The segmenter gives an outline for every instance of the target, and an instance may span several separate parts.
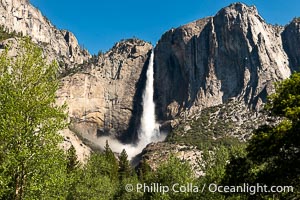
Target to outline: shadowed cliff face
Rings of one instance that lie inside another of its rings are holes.
[[[258,13],[255,7],[249,7],[240,3],[236,3],[222,9],[213,17],[202,19],[169,31],[164,34],[158,43],[155,49],[155,96],[157,104],[157,111],[159,118],[163,120],[173,118],[179,114],[183,110],[188,109],[190,113],[203,108],[223,103],[232,98],[242,100],[251,107],[259,109],[266,100],[266,96],[273,91],[273,82],[281,80],[288,77],[291,73],[290,67],[298,63],[290,63],[289,58],[283,48],[281,34],[284,28],[267,24]],[[294,38],[289,40],[288,48],[293,48],[292,43],[298,39],[295,35]],[[298,59],[300,54],[295,53],[291,54],[287,54]]]
[[[283,46],[288,55],[292,71],[300,71],[300,50],[299,46],[300,42],[300,18],[296,18],[298,19],[294,19],[291,23],[286,26],[284,31],[282,32],[282,36]]]
[[[120,139],[125,142],[133,142],[136,138],[136,133],[139,122],[139,117],[142,111],[141,109],[143,86],[145,82],[145,72],[149,53],[152,47],[149,43],[135,39],[129,39],[118,43],[108,52],[96,58],[96,62],[91,64],[80,71],[62,78],[62,86],[58,92],[58,102],[62,102],[66,101],[69,109],[69,115],[72,121],[72,131],[79,133],[88,139],[93,140],[100,136],[112,136]]]

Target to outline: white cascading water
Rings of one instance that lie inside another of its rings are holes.
[[[138,146],[144,147],[151,142],[159,140],[160,136],[159,125],[156,121],[155,112],[155,104],[153,100],[154,90],[154,71],[153,67],[154,63],[154,51],[152,50],[146,75],[146,84],[143,96],[143,112],[141,118],[141,123],[139,133],[139,141]]]
[[[154,88],[154,71],[153,67],[154,63],[154,51],[152,50],[146,75],[146,84],[145,89],[143,95],[143,103],[142,101],[143,108],[143,112],[141,118],[141,122],[138,134],[138,142],[136,145],[128,144],[121,144],[118,140],[107,137],[102,137],[99,139],[97,139],[98,143],[103,147],[105,146],[105,141],[108,140],[110,146],[113,151],[120,153],[124,149],[126,150],[129,159],[131,159],[142,151],[145,146],[150,143],[164,140],[167,134],[161,134],[159,129],[159,125],[156,121],[155,112],[155,104],[153,100]]]

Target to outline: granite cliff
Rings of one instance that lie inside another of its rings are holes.
[[[273,83],[289,77],[291,73],[291,69],[295,69],[298,64],[299,53],[293,51],[297,40],[299,39],[299,32],[293,22],[285,28],[280,26],[274,26],[266,23],[254,6],[249,7],[240,3],[236,3],[222,9],[213,17],[205,18],[166,32],[159,41],[155,49],[156,55],[155,61],[156,77],[156,90],[157,112],[160,118],[164,120],[173,118],[186,109],[192,114],[194,111],[226,102],[231,98],[235,98],[241,100],[248,105],[254,108],[259,109],[266,100],[266,96],[273,91]],[[284,48],[283,40],[286,44]]]
[[[57,93],[57,103],[60,104],[66,102],[68,106],[69,119],[71,123],[69,129],[64,130],[63,133],[65,139],[64,148],[68,149],[71,144],[76,148],[79,158],[82,160],[87,156],[91,150],[86,144],[95,148],[100,148],[94,142],[96,137],[109,135],[129,143],[136,140],[136,135],[130,133],[136,133],[137,126],[141,112],[141,102],[143,86],[145,82],[146,65],[148,61],[148,56],[153,45],[137,39],[130,39],[117,42],[113,48],[105,53],[92,56],[85,50],[80,47],[74,34],[68,31],[57,29],[38,9],[34,7],[26,0],[0,0],[0,11],[1,17],[0,24],[2,28],[1,49],[9,46],[9,56],[17,56],[20,35],[21,36],[30,36],[34,42],[42,48],[44,54],[49,61],[55,60],[60,64],[61,80],[61,85],[60,89]]]
[[[55,27],[39,10],[30,4],[28,0],[1,0],[0,3],[0,26],[5,27],[3,28],[9,32],[15,32],[20,34],[24,36],[30,36],[34,42],[40,45],[43,49],[49,60],[57,60],[60,65],[60,70],[65,71],[75,67],[87,61],[91,56],[87,50],[82,49],[79,45],[77,40],[73,33],[66,30],[60,30]]]
[[[58,102],[67,102],[69,110],[69,115],[72,122],[71,129],[75,132],[83,137],[91,140],[91,137],[107,136],[109,135],[126,142],[131,142],[136,139],[135,135],[130,133],[135,132],[136,126],[139,122],[139,117],[141,113],[141,101],[143,86],[145,82],[145,68],[149,54],[152,48],[152,44],[136,39],[130,39],[119,42],[110,50],[104,54],[100,54],[94,61],[78,72],[70,74],[61,79],[62,83],[62,87],[58,92]]]
[[[159,120],[171,131],[165,143],[151,144],[143,150],[143,158],[147,160],[150,165],[154,167],[176,149],[184,145],[195,147],[200,150],[204,147],[211,147],[219,144],[234,145],[240,141],[247,141],[251,136],[252,131],[262,125],[279,123],[280,119],[269,118],[263,107],[267,100],[267,96],[274,92],[274,83],[289,77],[292,72],[299,71],[300,61],[299,43],[300,39],[299,19],[293,19],[286,27],[268,24],[259,14],[255,6],[247,6],[241,3],[234,3],[222,9],[214,16],[201,19],[168,31],[162,36],[155,48],[155,90],[156,112]],[[187,157],[183,153],[178,153],[177,157],[190,162],[193,167],[195,160],[193,156],[197,154],[194,149],[192,154]],[[165,150],[160,154],[163,145]],[[198,175],[201,171],[195,170]]]
[[[228,133],[240,140],[246,140],[253,129],[273,119],[267,119],[262,109],[268,95],[274,91],[274,82],[282,80],[290,76],[293,71],[299,71],[300,61],[300,23],[299,19],[295,19],[285,26],[277,26],[269,24],[260,16],[255,6],[247,6],[241,3],[234,3],[220,10],[215,16],[201,19],[168,31],[162,35],[155,48],[155,70],[154,79],[156,110],[157,117],[162,125],[161,129],[172,131],[172,142],[176,143],[173,138],[185,138],[197,132],[215,139],[224,135],[219,132]],[[34,42],[43,48],[44,53],[50,61],[55,59],[60,63],[61,79],[61,86],[57,94],[57,104],[66,102],[68,106],[69,119],[71,123],[69,129],[63,131],[66,142],[64,146],[74,145],[83,159],[91,151],[85,144],[97,148],[96,139],[100,136],[111,136],[127,143],[134,143],[137,139],[137,132],[140,122],[142,95],[145,84],[145,75],[152,44],[138,39],[129,39],[118,42],[108,52],[92,56],[85,50],[80,47],[76,38],[70,31],[56,29],[39,11],[25,0],[0,0],[0,24],[5,31],[18,33],[30,36]],[[169,145],[170,140],[165,143],[159,143],[157,147],[153,144],[149,145],[152,154],[160,151],[160,147],[175,149],[174,152],[183,151],[179,144]],[[2,41],[2,48],[10,41],[18,43],[14,38]],[[145,157],[150,158],[147,154],[149,149],[144,149]],[[196,151],[193,144],[192,153]]]
[[[300,42],[300,18],[296,18],[292,20],[292,22],[287,25],[281,35],[282,35],[283,46],[285,51],[288,55],[291,69],[294,71],[300,71],[300,50],[299,46]]]

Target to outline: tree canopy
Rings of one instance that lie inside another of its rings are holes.
[[[265,198],[277,196],[279,198],[294,198],[298,199],[300,196],[299,192],[300,168],[300,122],[299,118],[300,114],[300,74],[295,72],[291,77],[276,85],[276,92],[270,96],[266,108],[270,113],[270,115],[281,117],[281,122],[275,126],[270,126],[266,125],[256,130],[252,138],[249,142],[246,156],[242,157],[232,158],[227,168],[226,174],[223,183],[236,185],[247,182],[248,183],[263,183],[269,186],[280,186],[285,185],[294,187],[294,193],[256,194],[261,198]]]
[[[9,199],[48,199],[56,195],[58,199],[63,197],[65,192],[64,188],[66,179],[65,175],[66,165],[65,153],[57,147],[63,138],[57,132],[66,126],[64,107],[55,105],[55,94],[59,84],[57,78],[57,64],[54,62],[48,64],[43,57],[41,49],[35,45],[28,39],[21,39],[17,57],[8,57],[8,49],[1,53],[0,58],[0,198]]]

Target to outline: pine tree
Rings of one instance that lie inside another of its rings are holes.
[[[75,195],[76,187],[77,184],[80,177],[79,178],[80,171],[81,173],[80,163],[76,154],[76,150],[72,144],[71,146],[67,152],[67,172],[69,183],[68,193],[66,199],[69,200],[73,200]]]
[[[13,58],[8,57],[8,50],[4,51],[0,56],[0,161],[0,199],[48,199],[54,196],[61,198],[65,196],[66,174],[66,161],[64,152],[58,147],[63,138],[57,132],[66,127],[65,118],[66,120],[65,106],[56,106],[55,103],[56,92],[58,88],[59,81],[57,79],[57,63],[48,64],[43,58],[41,49],[36,46],[27,38],[20,41],[20,45],[17,57]]]
[[[72,144],[71,147],[68,149],[67,154],[67,161],[68,161],[67,165],[67,169],[68,173],[70,173],[76,169],[79,165],[79,162],[76,154],[76,150]]]
[[[153,175],[152,174],[152,170],[150,166],[144,158],[140,163],[138,170],[138,174],[139,180],[141,180],[143,182],[147,181],[147,180],[151,178],[149,176]]]
[[[135,190],[129,192],[125,190],[127,184],[132,184],[130,185],[136,186],[139,182],[138,178],[136,174],[132,169],[132,168],[128,159],[128,156],[125,149],[123,149],[118,158],[119,158],[119,186],[116,191],[114,198],[114,199],[119,200],[138,200],[143,199],[143,193],[139,192]]]
[[[110,167],[109,167],[108,171],[110,178],[115,180],[118,179],[118,171],[119,165],[118,167],[118,162],[114,154],[109,145],[107,139],[106,142],[104,153],[105,157],[107,162],[110,163]]]
[[[123,149],[121,153],[118,158],[119,158],[119,179],[122,180],[126,178],[130,177],[131,173],[131,168],[130,164],[128,160],[128,156],[125,149]]]
[[[92,153],[88,161],[84,166],[82,171],[80,171],[80,179],[78,179],[78,183],[76,184],[76,188],[72,199],[85,200],[102,200],[113,199],[117,186],[118,182],[110,178],[108,172],[107,174],[107,169],[109,169],[110,163],[106,161],[105,154],[101,153]]]

